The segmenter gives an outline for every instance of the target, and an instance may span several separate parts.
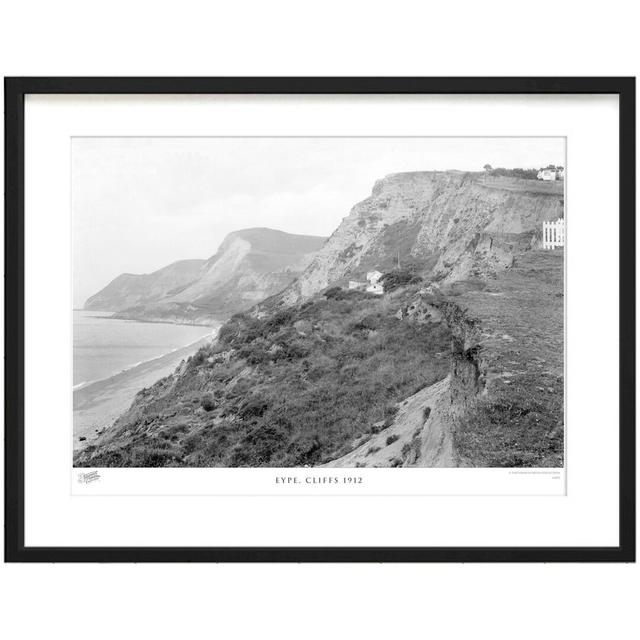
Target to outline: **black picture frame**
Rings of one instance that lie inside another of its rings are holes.
[[[26,77],[5,79],[5,481],[5,561],[10,562],[635,562],[635,132],[635,78],[623,77],[238,77]],[[620,332],[619,513],[620,545],[613,547],[199,547],[26,547],[24,537],[25,498],[24,485],[24,249],[24,99],[27,94],[434,94],[616,94],[619,99]]]

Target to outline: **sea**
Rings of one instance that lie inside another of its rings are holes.
[[[109,318],[112,313],[80,310],[73,310],[73,381],[74,389],[78,389],[98,380],[102,380],[193,343],[212,333],[215,329],[203,326],[142,322]]]

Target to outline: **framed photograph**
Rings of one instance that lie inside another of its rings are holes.
[[[552,562],[635,561],[635,78],[5,78],[6,374],[6,561]]]

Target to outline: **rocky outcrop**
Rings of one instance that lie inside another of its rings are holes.
[[[349,453],[323,466],[340,468],[355,467],[458,467],[454,447],[449,402],[450,376],[443,380],[421,390],[401,402],[392,425],[372,437]]]
[[[486,278],[511,265],[514,253],[537,244],[542,222],[562,217],[564,205],[563,183],[543,184],[536,181],[508,178],[487,180],[478,174],[451,172],[419,172],[392,174],[376,182],[369,198],[355,205],[300,277],[280,295],[279,303],[288,304],[307,298],[331,284],[351,277],[356,279],[372,268],[383,270],[394,268],[397,264],[417,264],[425,275],[445,282],[474,277]]]
[[[439,306],[452,334],[451,346],[450,385],[450,404],[454,413],[460,414],[466,412],[484,390],[486,379],[486,367],[482,355],[482,334],[477,320],[469,317],[465,311],[454,302],[446,302]]]

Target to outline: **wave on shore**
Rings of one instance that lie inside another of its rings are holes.
[[[94,380],[83,381],[72,386],[74,392],[99,382],[103,382],[127,372],[142,365],[159,361],[179,351],[190,350],[196,345],[201,346],[209,339],[212,341],[217,337],[217,329],[212,332],[207,333],[196,340],[179,347],[174,348],[166,352],[148,359],[139,361],[130,365],[125,366],[121,371],[102,378],[98,378]]]
[[[202,346],[216,339],[218,329],[183,347],[174,349],[164,354],[136,364],[106,378],[76,385],[73,390],[73,442],[74,450],[81,449],[90,444],[123,413],[128,409],[138,392],[145,388],[149,387],[162,378],[171,374],[182,361],[192,355]]]

